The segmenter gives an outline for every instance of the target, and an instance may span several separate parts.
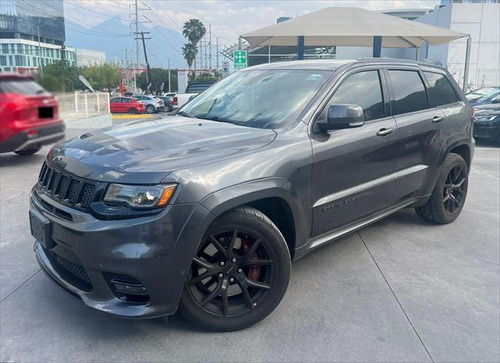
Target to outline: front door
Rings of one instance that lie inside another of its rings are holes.
[[[365,124],[360,127],[311,133],[313,153],[313,224],[312,237],[323,234],[375,213],[390,206],[394,197],[397,162],[397,127],[395,121],[388,111],[388,97],[386,83],[378,69],[366,69],[345,76],[317,118],[326,118],[328,107],[334,104],[358,104],[364,109]]]

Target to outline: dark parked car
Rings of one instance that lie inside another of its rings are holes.
[[[170,112],[171,112],[175,109],[174,108],[172,104],[173,98],[172,96],[158,96],[156,97],[163,101],[164,105],[161,111]]]
[[[478,139],[488,139],[497,140],[500,144],[500,94],[497,97],[493,99],[491,104],[486,104],[473,107],[475,111],[474,122],[474,137]]]
[[[122,317],[143,318],[174,314],[177,309],[189,320],[207,329],[227,331],[245,328],[267,317],[277,306],[286,292],[292,263],[310,251],[403,208],[414,208],[420,218],[437,223],[452,223],[461,212],[467,195],[469,169],[474,151],[472,132],[472,109],[450,74],[444,68],[411,62],[369,59],[356,61],[297,61],[252,67],[229,76],[186,105],[177,116],[93,131],[54,147],[48,155],[32,192],[30,218],[37,259],[44,272],[59,286],[90,307]]]
[[[36,83],[31,75],[12,73],[0,73],[0,153],[13,151],[19,155],[25,156],[34,154],[40,150],[42,146],[56,142],[64,138],[65,125],[59,115],[58,102],[53,96]]]
[[[486,104],[492,103],[492,100],[500,96],[500,87],[484,87],[468,93],[467,92],[466,97],[473,106],[477,105]]]

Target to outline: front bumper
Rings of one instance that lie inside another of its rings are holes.
[[[500,137],[500,121],[496,120],[491,121],[485,121],[479,122],[475,121],[474,124],[473,135],[477,138],[496,138]]]
[[[29,149],[53,143],[63,139],[65,135],[65,126],[62,120],[59,122],[49,126],[39,127],[33,127],[33,130],[27,130],[16,134],[0,143],[0,153]],[[35,133],[29,133],[34,130],[38,131]]]
[[[61,288],[90,307],[121,317],[134,318],[148,318],[173,314],[177,309],[184,285],[185,275],[189,268],[196,248],[210,222],[210,213],[199,204],[170,206],[157,215],[132,219],[116,220],[99,220],[88,214],[62,205],[43,195],[36,195],[32,191],[30,215],[37,214],[50,222],[50,246],[46,241],[36,240],[34,248],[38,262],[43,271]],[[144,293],[140,296],[117,290],[117,277],[122,286],[142,289]],[[46,209],[47,203],[56,208],[51,213]]]

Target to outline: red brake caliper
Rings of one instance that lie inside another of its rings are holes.
[[[259,265],[251,265],[251,267],[249,267],[248,277],[253,280],[258,281],[260,277],[261,266]],[[248,237],[247,239],[246,235],[242,240],[242,244],[244,252],[245,252],[246,254],[249,249]],[[258,254],[256,252],[251,256],[251,260],[258,260],[259,258]]]

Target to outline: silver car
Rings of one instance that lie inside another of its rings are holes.
[[[146,112],[150,114],[158,112],[164,109],[164,104],[162,100],[155,97],[151,95],[134,95],[136,96],[131,97],[140,101],[145,104],[146,108]]]

